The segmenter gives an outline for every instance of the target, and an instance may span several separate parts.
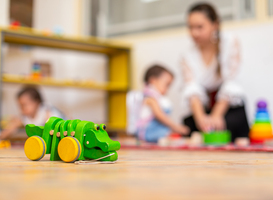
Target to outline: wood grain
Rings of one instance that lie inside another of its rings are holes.
[[[273,195],[273,153],[228,152],[166,151],[119,150],[119,161],[114,164],[79,165],[61,162],[57,161],[51,162],[48,155],[40,161],[30,161],[26,158],[22,149],[12,149],[8,150],[0,150],[0,199],[36,199],[40,200],[47,199],[130,199],[237,199],[272,199]]]

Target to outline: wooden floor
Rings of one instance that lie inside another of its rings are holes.
[[[34,199],[41,200],[45,199],[49,200],[54,199],[112,199],[183,199],[218,199],[273,199],[273,153],[225,152],[214,152],[172,151],[159,151],[119,150],[119,161],[114,164],[103,164],[83,165],[69,164],[61,162],[50,162],[48,156],[41,161],[35,162],[27,160],[22,149],[12,149],[8,150],[0,150],[0,199]]]

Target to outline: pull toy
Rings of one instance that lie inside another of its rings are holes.
[[[99,125],[89,121],[73,120],[65,120],[56,117],[52,117],[47,120],[44,126],[36,126],[33,124],[28,124],[25,128],[26,132],[29,137],[26,141],[24,147],[25,154],[30,160],[37,161],[43,158],[46,154],[50,154],[50,161],[56,161],[61,160],[65,162],[74,162],[78,160],[94,160],[98,159],[101,161],[115,161],[118,159],[118,155],[116,151],[120,149],[120,144],[118,141],[114,141],[110,139],[106,131],[106,127],[103,123]]]

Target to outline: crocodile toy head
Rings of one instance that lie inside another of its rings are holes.
[[[118,156],[116,151],[120,149],[120,143],[116,141],[112,141],[109,137],[106,131],[106,125],[102,124],[100,125],[94,124],[92,128],[91,129],[86,131],[84,135],[84,141],[83,143],[84,147],[84,151],[83,155],[85,158],[94,159],[95,159],[103,157],[106,157],[100,160],[107,161],[112,161],[117,160]]]
[[[55,117],[50,117],[43,128],[43,126],[36,126],[32,124],[28,124],[26,127],[26,134],[30,137],[25,144],[25,152],[28,158],[32,160],[40,160],[46,153],[51,154],[49,159],[53,161],[61,159],[66,162],[73,162],[77,160],[96,159],[103,161],[117,161],[118,156],[116,151],[120,149],[120,143],[116,141],[112,141],[109,137],[106,131],[106,127],[104,124],[98,125],[90,121],[72,120],[65,120]]]

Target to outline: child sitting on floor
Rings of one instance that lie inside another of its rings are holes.
[[[43,126],[49,117],[54,116],[62,118],[64,118],[63,114],[58,110],[55,107],[44,104],[41,95],[37,89],[33,87],[27,86],[21,90],[17,95],[17,98],[21,113],[21,117],[15,117],[11,120],[9,121],[7,125],[1,133],[0,136],[0,144],[2,139],[3,140],[9,139],[12,134],[19,128],[27,124],[34,124],[39,126]]]
[[[171,132],[175,132],[184,135],[188,134],[189,130],[188,127],[178,124],[174,122],[170,119],[168,115],[171,111],[171,104],[168,99],[164,96],[167,92],[173,80],[173,75],[170,71],[163,67],[158,65],[154,65],[148,69],[145,75],[144,80],[146,85],[144,89],[144,98],[142,106],[140,110],[139,116],[138,127],[138,137],[142,140],[149,142],[157,143],[160,138],[168,136]]]

